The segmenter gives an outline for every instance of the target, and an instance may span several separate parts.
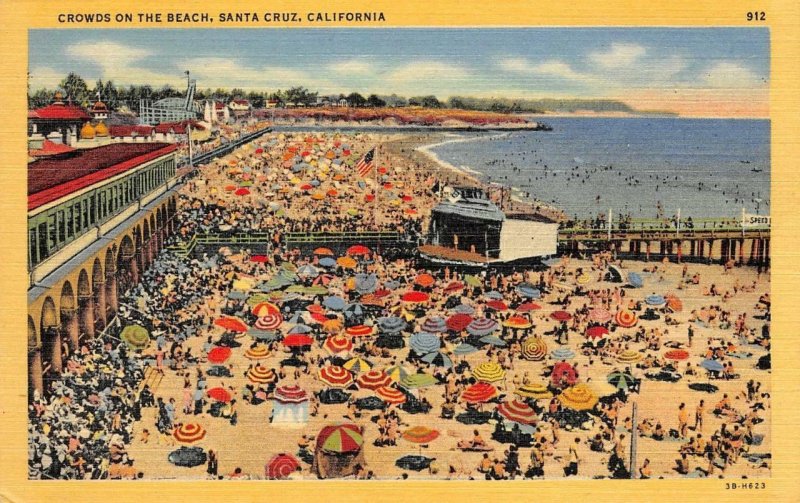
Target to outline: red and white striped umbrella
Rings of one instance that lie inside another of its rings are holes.
[[[357,380],[358,388],[365,389],[375,390],[382,387],[390,385],[392,381],[389,375],[384,370],[372,369],[360,375]]]
[[[254,325],[257,329],[267,331],[277,330],[283,322],[283,317],[279,314],[270,314],[262,317],[258,317]]]
[[[390,404],[396,404],[394,405],[405,403],[407,399],[405,394],[401,391],[397,389],[386,386],[376,389],[375,392],[376,396],[382,400]]]
[[[345,388],[353,382],[352,374],[346,369],[340,366],[327,366],[320,369],[318,376],[322,382],[332,387],[341,388]]]

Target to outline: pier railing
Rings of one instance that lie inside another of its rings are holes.
[[[771,227],[767,224],[743,227],[740,220],[728,218],[709,218],[689,219],[678,221],[674,219],[653,219],[633,218],[617,222],[612,220],[611,225],[603,221],[568,222],[559,229],[559,240],[597,241],[618,240],[634,238],[651,239],[673,239],[699,237],[711,238],[720,237],[729,238],[735,235],[756,236],[768,236]]]

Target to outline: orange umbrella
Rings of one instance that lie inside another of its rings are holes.
[[[222,317],[214,321],[215,325],[219,326],[228,330],[235,332],[247,332],[248,328],[246,324],[242,321],[237,318],[231,317]]]
[[[407,399],[405,394],[401,391],[397,389],[386,386],[376,389],[375,392],[376,396],[387,403],[396,405],[400,404],[405,403]]]
[[[279,307],[269,302],[261,302],[252,307],[252,314],[259,318],[267,316],[280,316],[281,312]]]
[[[326,256],[333,256],[334,252],[330,249],[325,247],[318,247],[320,248],[316,248],[313,252],[315,255]]]
[[[432,286],[436,282],[432,275],[426,273],[422,273],[417,276],[414,281],[416,284],[424,288]]]

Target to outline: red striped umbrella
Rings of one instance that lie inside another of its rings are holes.
[[[664,356],[668,359],[675,360],[684,360],[688,359],[690,355],[689,355],[688,351],[681,349],[672,349],[674,350],[667,351]]]
[[[409,291],[402,295],[401,300],[402,302],[411,303],[420,303],[427,302],[430,298],[428,294],[423,292],[415,291]]]
[[[392,381],[388,374],[384,370],[372,369],[360,375],[356,381],[359,388],[363,389],[376,390],[379,388],[390,385]]]
[[[373,334],[373,327],[369,327],[364,325],[358,325],[346,328],[345,332],[352,337],[361,337],[368,336]]]
[[[538,304],[531,302],[526,302],[520,305],[515,309],[519,312],[528,312],[542,309],[542,307]]]
[[[231,349],[228,347],[215,347],[209,351],[207,357],[209,363],[216,364],[221,364],[225,362],[231,355]]]
[[[508,307],[503,301],[497,300],[491,300],[487,302],[486,303],[486,307],[498,311],[504,311],[508,309]]]
[[[173,435],[177,441],[185,443],[193,443],[203,439],[206,434],[206,430],[198,424],[194,423],[188,423],[182,425],[174,430]]]
[[[473,318],[467,314],[459,313],[451,316],[446,320],[446,324],[449,330],[456,332],[460,332],[466,329],[467,326],[472,322]]]
[[[319,371],[318,375],[321,381],[332,387],[341,388],[345,388],[353,382],[352,374],[346,369],[340,366],[334,366],[322,367]]]
[[[526,403],[515,398],[515,399],[500,404],[497,409],[498,413],[510,421],[528,425],[535,424],[538,418],[533,408]]]
[[[257,319],[254,325],[256,329],[267,331],[277,330],[283,322],[283,318],[280,314],[274,315],[270,314]]]
[[[440,433],[439,431],[423,426],[415,426],[404,431],[401,435],[404,440],[419,444],[427,444],[439,437]]]
[[[282,403],[301,403],[308,400],[308,393],[297,385],[283,385],[275,389],[273,397],[276,400]]]
[[[350,424],[331,425],[324,427],[317,435],[317,446],[328,453],[339,454],[357,452],[363,444],[363,434],[361,428],[354,424]]]
[[[502,322],[505,327],[517,329],[526,329],[532,327],[532,323],[526,318],[522,316],[512,316]]]
[[[283,340],[283,344],[287,347],[300,347],[311,346],[313,343],[313,339],[305,334],[288,334]]]
[[[397,389],[386,386],[376,389],[375,392],[376,396],[382,400],[390,404],[396,404],[394,405],[405,403],[407,399],[406,395],[401,391]]]
[[[273,480],[284,479],[296,471],[300,468],[300,464],[298,460],[290,454],[280,453],[275,456],[269,461],[265,467],[265,476],[269,479]]]
[[[569,313],[565,311],[561,310],[551,313],[550,316],[551,318],[558,321],[567,321],[571,319],[572,315]]]
[[[225,389],[221,387],[216,387],[208,390],[207,395],[211,398],[217,401],[226,403],[231,401],[232,397],[230,393]]]
[[[347,336],[339,334],[327,338],[324,344],[325,349],[326,349],[332,353],[346,352],[352,350],[353,344],[351,340]]]
[[[264,384],[277,382],[278,378],[277,374],[271,369],[270,369],[256,365],[247,372],[247,376],[250,381],[259,384]]]
[[[353,245],[347,249],[346,254],[352,256],[361,256],[370,254],[370,249],[363,245]]]
[[[615,316],[615,321],[618,326],[625,328],[630,328],[636,325],[638,318],[636,314],[627,310],[623,310],[618,312]]]
[[[484,382],[478,382],[467,388],[461,395],[461,399],[468,403],[477,404],[486,402],[498,395],[498,391],[494,385]]]
[[[280,316],[281,314],[279,307],[269,302],[260,302],[252,307],[252,314],[257,317],[263,317],[271,315],[274,316]]]
[[[242,321],[237,318],[231,317],[222,317],[214,321],[215,325],[219,326],[227,330],[235,332],[247,332],[248,328],[246,324]]]
[[[591,310],[588,314],[588,319],[595,322],[599,323],[603,323],[607,322],[611,320],[613,316],[611,312],[604,308],[596,308]]]

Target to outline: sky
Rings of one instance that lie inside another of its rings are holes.
[[[528,98],[619,98],[637,109],[671,111],[687,116],[768,117],[770,51],[767,28],[600,28],[460,29],[212,29],[152,30],[31,30],[29,34],[29,65],[31,89],[52,88],[71,70],[81,75],[91,85],[99,78],[121,85],[138,84],[185,86],[184,71],[189,70],[201,89],[218,87],[262,91],[272,91],[300,85],[327,95],[357,91],[363,94],[435,95],[441,99],[453,96]]]

